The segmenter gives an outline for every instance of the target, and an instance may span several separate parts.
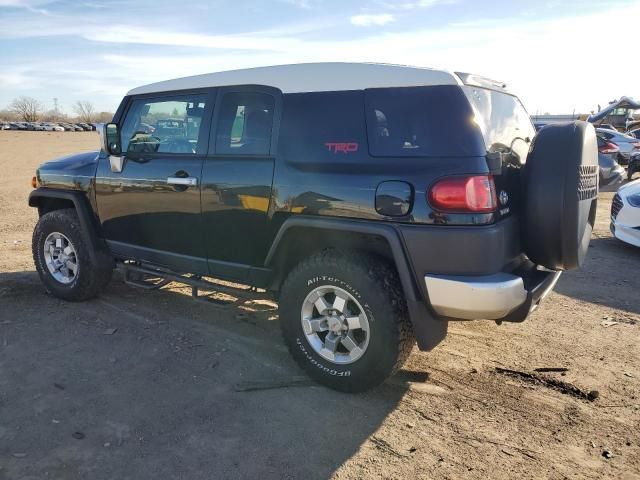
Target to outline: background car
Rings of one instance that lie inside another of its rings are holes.
[[[595,129],[604,129],[611,130],[615,132],[619,131],[611,124],[607,123],[601,123],[603,124],[593,125],[597,128]]]
[[[614,143],[620,149],[617,160],[622,165],[627,165],[632,153],[640,152],[640,141],[638,138],[612,130],[598,128],[597,133],[609,142]]]
[[[139,128],[140,126],[141,131],[148,134],[152,134],[154,133],[156,129],[152,126],[146,123],[140,123]]]
[[[610,228],[613,235],[621,241],[640,247],[640,179],[635,181],[628,183],[619,188],[613,200],[611,210],[611,221]]]
[[[619,183],[623,181],[625,172],[624,168],[619,164],[617,163],[616,158],[620,151],[616,144],[609,142],[599,135],[597,135],[598,151],[599,176],[600,186],[604,186]]]
[[[65,129],[59,125],[52,123],[47,123],[43,124],[44,131],[61,131],[59,132],[65,131]]]
[[[629,132],[628,131],[628,135],[632,136],[638,139],[640,139],[640,129],[636,129]]]
[[[635,173],[640,172],[640,153],[636,153],[631,156],[631,158],[627,167],[627,178],[630,182],[631,181],[634,174]]]

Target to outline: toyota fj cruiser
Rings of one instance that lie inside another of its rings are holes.
[[[195,286],[259,295],[261,291],[278,299],[283,338],[298,363],[318,382],[340,391],[360,391],[376,386],[402,365],[416,340],[420,350],[430,350],[444,339],[449,320],[523,321],[554,286],[561,272],[582,265],[595,219],[598,179],[595,129],[585,122],[546,126],[536,133],[524,106],[500,83],[475,75],[389,65],[329,63],[267,67],[180,78],[137,88],[126,94],[111,123],[101,127],[102,151],[78,154],[45,163],[37,171],[28,205],[38,208],[40,217],[32,240],[36,268],[49,293],[73,302],[94,297],[108,284],[115,266],[122,269],[126,280],[152,289],[174,279]],[[244,285],[236,289],[215,278]]]

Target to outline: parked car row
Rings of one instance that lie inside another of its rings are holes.
[[[603,186],[620,183],[624,180],[625,169],[616,160],[620,152],[620,148],[615,144],[606,140],[603,136],[597,133],[599,177],[600,186]]]
[[[605,140],[614,144],[618,147],[617,157],[616,160],[622,165],[628,165],[631,155],[635,153],[640,153],[640,140],[634,136],[622,133],[615,130],[600,128],[596,128],[597,135]]]
[[[628,134],[624,134],[610,128],[606,128],[596,127],[596,131],[598,147],[599,181],[601,186],[611,185],[621,183],[624,179],[626,169],[622,166],[627,166],[626,176],[630,181],[634,173],[640,172],[640,139]],[[545,122],[534,122],[535,130],[539,131],[547,125]]]
[[[96,124],[92,123],[44,122],[0,122],[0,130],[10,130],[33,131],[96,131]]]

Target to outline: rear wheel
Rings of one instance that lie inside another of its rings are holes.
[[[79,221],[74,209],[64,209],[50,212],[42,216],[39,220],[34,231],[32,246],[34,260],[36,268],[41,279],[47,290],[53,295],[64,300],[79,301],[94,297],[107,285],[111,278],[114,265],[105,251],[96,251],[91,255],[90,247],[84,239]]]
[[[408,318],[406,306],[395,271],[384,261],[372,256],[355,253],[347,254],[329,250],[316,254],[300,263],[287,277],[282,287],[280,297],[280,318],[284,339],[291,353],[300,366],[316,381],[332,389],[348,392],[364,391],[381,383],[401,367],[408,356],[415,341]]]

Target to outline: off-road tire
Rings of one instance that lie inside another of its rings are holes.
[[[334,250],[325,250],[302,261],[288,274],[281,288],[279,305],[281,326],[284,339],[290,352],[299,365],[317,382],[332,389],[345,392],[361,392],[379,385],[401,367],[411,352],[415,339],[408,316],[406,304],[396,272],[384,259],[357,252],[342,252]],[[363,355],[351,364],[336,364],[320,356],[309,343],[301,324],[302,305],[308,294],[316,288],[323,285],[339,287],[357,299],[368,317],[369,327],[369,343]]]
[[[93,258],[90,251],[91,247],[85,239],[76,211],[72,209],[62,209],[49,212],[41,216],[34,230],[32,242],[32,250],[35,265],[41,280],[49,293],[58,298],[70,301],[82,301],[95,297],[104,289],[111,279],[113,271],[113,261],[105,250],[94,251]],[[78,266],[78,271],[72,282],[68,284],[64,284],[55,279],[47,267],[44,255],[44,244],[47,236],[55,232],[60,233],[70,240],[76,252],[76,259]]]

